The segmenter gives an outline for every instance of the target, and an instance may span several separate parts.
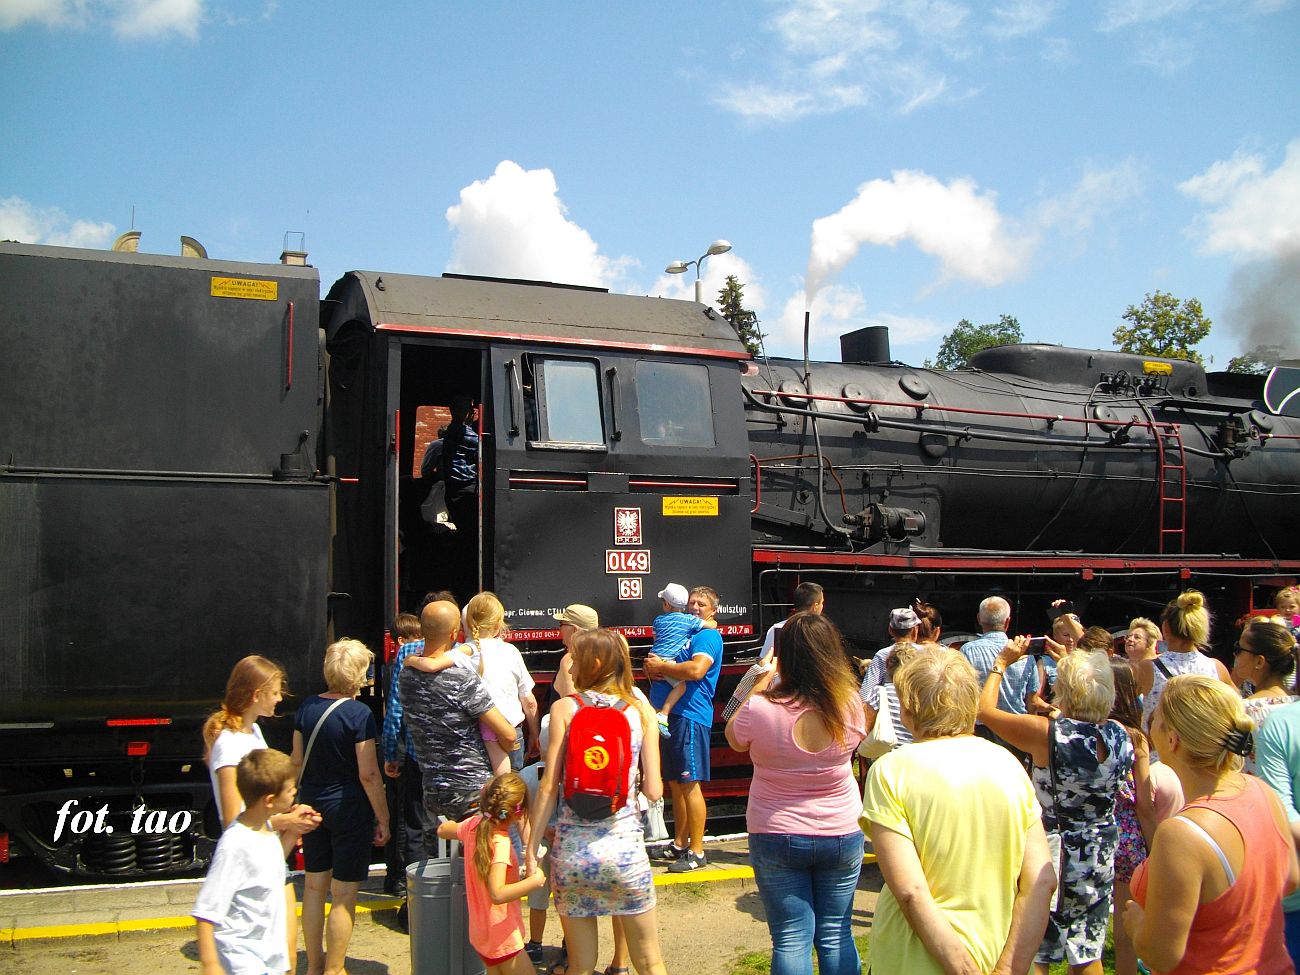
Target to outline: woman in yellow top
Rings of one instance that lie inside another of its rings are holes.
[[[865,788],[863,817],[887,885],[878,902],[870,946],[870,969],[877,973],[1023,973],[1028,971],[1047,925],[1049,902],[1055,881],[1037,799],[1025,771],[1007,749],[973,735],[979,692],[975,670],[957,651],[925,647],[894,676],[903,720],[916,739],[872,764]]]

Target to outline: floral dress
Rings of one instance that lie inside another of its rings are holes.
[[[636,803],[636,786],[642,739],[642,728],[639,711],[630,705],[623,713],[630,725],[632,750],[628,802],[615,815],[604,820],[592,821],[577,816],[565,803],[562,795],[557,799],[556,836],[551,852],[552,880],[555,904],[559,914],[570,917],[596,917],[608,915],[637,915],[654,908],[656,903],[651,866],[645,849],[642,818]],[[612,705],[618,700],[615,696],[587,691],[587,695],[597,702]]]
[[[1036,961],[1045,965],[1065,959],[1069,965],[1083,965],[1101,958],[1110,914],[1119,834],[1115,816],[1116,797],[1134,767],[1134,751],[1127,731],[1115,720],[1098,724],[1061,717],[1049,724],[1056,770],[1055,796],[1049,768],[1034,767],[1032,777],[1043,812],[1044,826],[1049,834],[1059,833],[1061,850],[1060,894],[1053,909]]]
[[[1118,842],[1115,858],[1115,882],[1129,884],[1136,867],[1148,857],[1148,851],[1136,810],[1136,787],[1131,771],[1120,785],[1115,804],[1115,818],[1118,830]]]

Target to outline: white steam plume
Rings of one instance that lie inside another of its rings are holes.
[[[909,240],[922,251],[937,258],[941,264],[940,282],[956,278],[990,286],[1010,280],[1022,271],[1035,243],[1034,236],[1014,236],[997,207],[995,192],[980,193],[971,179],[954,179],[946,184],[921,171],[895,170],[890,179],[874,179],[860,186],[856,198],[835,214],[814,220],[804,299],[809,308],[818,291],[855,257],[864,244],[895,246]]]

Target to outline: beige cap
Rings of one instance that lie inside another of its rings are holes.
[[[598,628],[600,624],[597,612],[590,607],[582,604],[570,604],[560,612],[554,614],[554,618],[557,622],[570,624],[580,629],[588,630]]]

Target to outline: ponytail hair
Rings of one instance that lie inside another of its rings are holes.
[[[1256,725],[1246,712],[1239,693],[1217,679],[1199,675],[1179,675],[1167,681],[1156,709],[1166,728],[1178,734],[1190,765],[1216,773],[1238,771],[1244,766],[1244,756],[1253,752],[1253,732]]]
[[[489,590],[477,594],[470,599],[464,610],[463,621],[466,636],[473,644],[479,655],[478,673],[482,677],[484,670],[484,663],[481,650],[481,640],[498,636],[504,627],[505,610],[498,597]]]
[[[473,861],[479,876],[486,880],[491,866],[492,834],[496,826],[527,815],[529,810],[529,799],[527,787],[522,778],[514,772],[508,772],[494,778],[484,787],[480,802],[481,818],[475,830],[475,845]]]
[[[1166,606],[1161,618],[1161,622],[1172,636],[1192,642],[1198,647],[1207,647],[1210,641],[1210,617],[1205,605],[1204,596],[1197,590],[1186,590]]]
[[[223,730],[242,731],[243,727],[242,715],[252,704],[257,693],[273,681],[278,681],[280,690],[284,692],[287,682],[287,675],[281,666],[265,657],[257,655],[250,655],[241,659],[232,669],[220,707],[210,715],[204,724],[202,732],[205,746],[204,759],[208,760],[213,745]]]

